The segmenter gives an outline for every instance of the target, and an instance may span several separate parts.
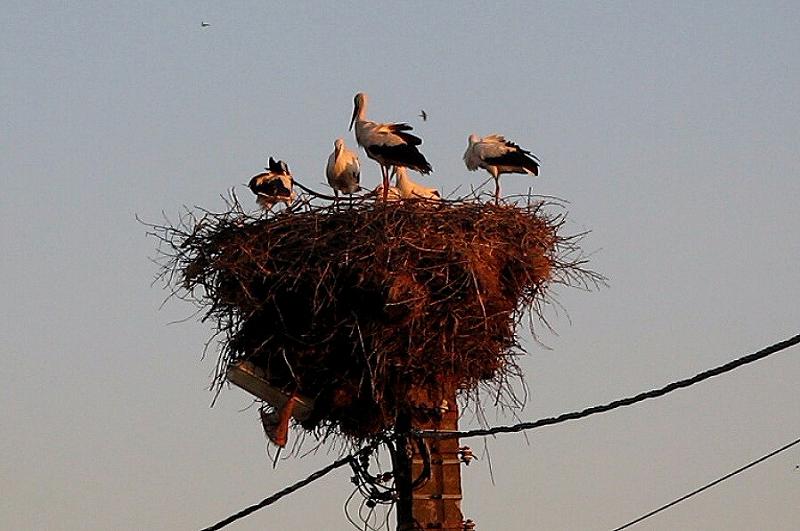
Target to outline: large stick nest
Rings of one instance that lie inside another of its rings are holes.
[[[224,213],[187,214],[177,226],[159,226],[156,233],[167,247],[160,250],[169,258],[162,272],[177,294],[195,301],[223,334],[217,383],[221,383],[228,364],[245,358],[268,370],[273,386],[314,398],[314,412],[302,425],[309,430],[321,428],[359,439],[391,429],[398,415],[413,407],[406,398],[411,389],[455,388],[469,394],[483,384],[501,388],[517,370],[514,358],[520,351],[516,328],[527,317],[538,316],[553,283],[587,286],[600,278],[584,268],[576,237],[563,236],[564,215],[548,214],[545,203],[528,198],[524,205],[488,204],[472,201],[443,201],[433,205],[415,201],[387,203],[359,201],[322,206],[309,206],[272,216],[254,217],[243,212],[235,198]]]

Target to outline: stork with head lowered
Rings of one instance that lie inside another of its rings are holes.
[[[334,150],[329,157],[326,168],[326,176],[328,184],[333,188],[335,196],[338,198],[340,192],[346,194],[352,194],[356,192],[360,189],[360,165],[357,154],[347,148],[342,138],[337,138],[334,143]]]
[[[256,196],[257,203],[265,210],[270,210],[278,203],[282,202],[288,206],[295,200],[296,195],[293,189],[294,181],[287,164],[280,160],[276,161],[270,156],[268,168],[265,168],[266,172],[258,174],[251,178],[248,185],[251,190]]]
[[[540,161],[536,156],[500,135],[495,134],[480,138],[475,134],[471,134],[468,141],[468,147],[463,158],[467,168],[472,171],[483,168],[494,178],[496,184],[495,193],[495,202],[499,204],[499,197],[500,191],[499,178],[501,174],[513,173],[539,175]]]

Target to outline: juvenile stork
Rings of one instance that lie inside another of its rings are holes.
[[[328,184],[333,188],[335,196],[338,198],[340,192],[347,194],[352,194],[356,192],[360,189],[360,165],[357,155],[346,147],[342,138],[337,138],[334,143],[334,150],[329,157],[326,169],[326,175]]]
[[[382,175],[384,200],[389,190],[389,172],[391,166],[402,166],[411,168],[423,174],[427,174],[432,171],[432,167],[416,147],[423,143],[420,138],[409,133],[413,128],[405,123],[378,123],[366,119],[367,97],[366,93],[357,93],[354,99],[354,108],[349,128],[352,130],[354,124],[357,143],[365,150],[368,157],[378,162],[381,167]]]
[[[523,149],[515,143],[508,141],[501,135],[494,134],[483,138],[478,137],[475,133],[469,136],[469,144],[463,158],[467,168],[472,171],[482,168],[488,171],[496,181],[495,203],[499,203],[500,186],[499,181],[499,175],[508,173],[531,174],[538,177],[540,164],[539,159],[529,151]]]
[[[405,167],[397,165],[394,169],[397,187],[400,195],[403,199],[422,199],[436,201],[440,200],[441,196],[438,190],[424,186],[413,181],[408,175]]]
[[[296,197],[293,187],[293,180],[287,164],[282,161],[276,161],[270,156],[268,166],[265,173],[261,173],[252,177],[248,185],[252,192],[257,196],[256,200],[261,207],[265,210],[271,210],[274,205],[280,202],[290,205]]]

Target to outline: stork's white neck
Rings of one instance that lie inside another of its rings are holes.
[[[396,183],[398,188],[405,193],[409,193],[412,188],[412,184],[407,174],[407,169],[401,166],[396,168]]]

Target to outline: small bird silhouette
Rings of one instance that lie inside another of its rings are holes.
[[[421,108],[420,113],[418,116],[422,118],[423,121],[426,121],[428,116],[425,110]]]
[[[204,22],[205,21],[201,22],[201,27],[206,28],[204,27],[209,27],[210,25],[210,23]]]

